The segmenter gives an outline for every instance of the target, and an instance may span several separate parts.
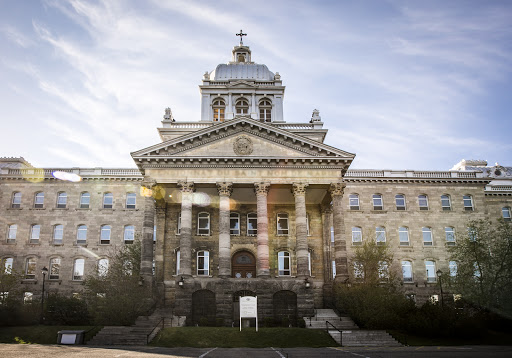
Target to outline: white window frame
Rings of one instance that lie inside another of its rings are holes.
[[[59,245],[63,244],[63,235],[64,237],[63,229],[63,225],[61,224],[57,224],[53,226],[53,234],[52,243],[55,245]]]
[[[180,249],[177,249],[176,252],[176,275],[180,275],[181,274],[180,270],[181,265],[180,260],[181,262],[181,256]]]
[[[67,206],[67,193],[65,192],[59,192],[57,195],[57,200],[56,207],[59,208],[66,208]]]
[[[457,262],[455,261],[449,261],[449,273],[450,277],[456,277],[457,273]]]
[[[422,233],[423,245],[426,246],[433,246],[433,237],[432,228],[428,227],[422,227]]]
[[[403,282],[413,282],[413,275],[412,262],[408,260],[404,260],[401,262],[402,272],[402,276]]]
[[[209,251],[205,250],[202,250],[197,252],[197,276],[209,276],[210,271],[209,270]]]
[[[474,207],[473,198],[471,195],[467,194],[468,195],[463,195],[463,200],[464,210],[467,211],[474,211]]]
[[[504,221],[509,222],[512,220],[511,211],[510,207],[503,207],[502,209],[502,213],[503,219]]]
[[[10,224],[9,226],[8,224],[7,237],[7,243],[13,243],[16,241],[18,225],[16,224]]]
[[[36,258],[32,257],[30,257],[26,259],[25,266],[25,279],[36,279],[37,262]]]
[[[125,245],[126,244],[133,244],[135,237],[135,227],[132,225],[125,225],[124,228],[123,237]]]
[[[450,195],[446,194],[442,194],[444,195],[441,195],[441,202],[442,210],[445,211],[451,211],[451,199]]]
[[[282,251],[278,252],[278,275],[281,276],[291,276],[291,256],[289,252],[287,251]]]
[[[100,258],[97,263],[97,270],[98,276],[103,277],[105,277],[108,273],[109,263],[109,259],[107,258]]]
[[[212,108],[213,114],[212,121],[215,122],[224,122],[225,118],[225,114],[226,106],[225,101],[221,98],[216,97],[212,102]]]
[[[311,250],[308,250],[308,268],[309,276],[312,276],[312,254]]]
[[[113,193],[109,192],[107,192],[103,194],[103,198],[102,207],[104,209],[112,209],[114,205],[114,202]]]
[[[335,279],[336,275],[336,264],[335,260],[333,260],[331,261],[332,273],[332,278]]]
[[[359,195],[355,193],[349,195],[349,206],[350,210],[360,210],[360,206]]]
[[[125,203],[126,209],[136,209],[136,193],[130,192],[126,194],[126,201]]]
[[[257,213],[252,212],[247,214],[247,236],[257,236],[257,226],[258,222]]]
[[[362,228],[360,227],[352,227],[352,245],[362,245]]]
[[[437,282],[436,269],[436,265],[435,261],[431,260],[425,260],[425,262],[426,278],[427,282]]]
[[[199,214],[198,212],[197,229],[197,235],[204,236],[209,236],[210,234],[210,214],[207,212],[200,212]],[[207,224],[202,226],[201,222],[207,222],[205,223]]]
[[[278,236],[282,236],[289,235],[289,215],[286,213],[277,213],[276,218],[276,232]]]
[[[21,208],[21,204],[22,194],[21,192],[13,192],[11,202],[11,208]]]
[[[100,245],[107,245],[111,243],[111,229],[112,229],[110,225],[102,225],[100,228]]]
[[[380,211],[384,209],[383,206],[383,198],[382,194],[373,194],[372,196],[373,210],[375,210]]]
[[[428,196],[425,194],[422,194],[418,195],[418,201],[419,209],[423,211],[429,210]]]
[[[32,224],[31,227],[29,243],[33,243],[32,244],[41,242],[40,241],[40,237],[41,225],[39,224]]]
[[[451,246],[452,246],[456,245],[455,230],[453,227],[445,227],[445,233],[446,245]]]
[[[396,194],[395,196],[395,200],[396,210],[403,211],[407,210],[406,209],[406,196],[403,194]],[[401,201],[403,203],[398,203]]]
[[[83,258],[78,258],[73,260],[73,264],[72,281],[82,281],[84,277],[85,271],[85,259]]]
[[[178,212],[177,223],[177,235],[180,235],[181,233],[181,212],[182,211]]]
[[[6,257],[2,259],[4,273],[9,274],[13,273],[12,272],[13,265],[14,259],[13,257]]]
[[[48,278],[50,280],[58,280],[60,276],[61,258],[59,257],[55,257],[50,259],[49,263]]]
[[[240,97],[242,98],[238,98],[235,103],[235,112],[236,114],[247,115],[249,112],[250,105],[248,100],[246,99],[248,98]]]
[[[306,213],[306,230],[307,236],[311,236],[310,232],[310,228],[309,213]]]
[[[241,227],[240,214],[235,212],[230,212],[230,219],[229,217],[230,223],[230,235],[239,236],[240,236],[241,231]],[[235,224],[234,228],[233,225],[233,224]]]
[[[399,230],[399,245],[402,246],[409,246],[410,244],[409,230],[408,227],[399,227],[398,232]]]
[[[379,226],[377,226],[375,230],[375,238],[377,245],[385,245],[386,243],[386,232],[385,227]]]
[[[385,261],[379,261],[378,266],[379,264],[378,272],[379,278],[381,281],[388,280],[389,278],[389,264]]]
[[[77,226],[77,235],[76,240],[77,245],[83,245],[87,243],[87,225],[83,224],[81,224]]]
[[[90,207],[90,202],[91,196],[89,192],[82,192],[80,195],[80,208],[83,209],[89,209]]]
[[[34,208],[44,208],[44,192],[36,192],[34,198]]]
[[[271,101],[267,98],[263,98],[259,103],[259,110],[260,118],[259,118],[261,122],[271,122],[272,120],[272,105]]]

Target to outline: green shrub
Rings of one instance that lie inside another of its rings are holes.
[[[204,327],[209,326],[209,322],[208,318],[204,317],[201,317],[199,320],[199,326]]]
[[[74,297],[67,297],[56,294],[53,294],[48,296],[45,309],[45,323],[53,325],[88,325],[90,322],[88,307],[85,301]]]
[[[305,328],[306,327],[306,323],[304,319],[303,318],[299,318],[297,321],[297,327],[301,328]]]

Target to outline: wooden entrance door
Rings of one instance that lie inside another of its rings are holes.
[[[252,278],[256,277],[256,262],[255,258],[253,254],[247,251],[242,251],[235,254],[232,259],[232,277],[237,278]]]
[[[212,291],[206,290],[200,290],[193,293],[192,298],[192,318],[193,324],[202,324],[202,321],[207,320],[208,324],[212,325],[215,323],[216,313],[216,304],[215,295]]]

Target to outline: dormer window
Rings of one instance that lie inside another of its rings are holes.
[[[249,107],[249,103],[248,102],[245,98],[240,98],[242,99],[237,100],[236,105],[236,113],[239,114],[248,114]]]
[[[213,121],[216,122],[223,122],[225,118],[225,102],[221,99],[215,99],[213,103]]]
[[[245,62],[246,57],[246,53],[238,53],[237,58],[237,62],[243,62],[241,63]]]

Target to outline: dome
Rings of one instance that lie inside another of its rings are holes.
[[[247,63],[230,63],[228,64],[219,64],[214,71],[210,72],[210,80],[215,81],[219,81],[235,79],[244,79],[257,80],[270,81],[274,80],[274,74],[268,69],[266,65],[261,64]]]

